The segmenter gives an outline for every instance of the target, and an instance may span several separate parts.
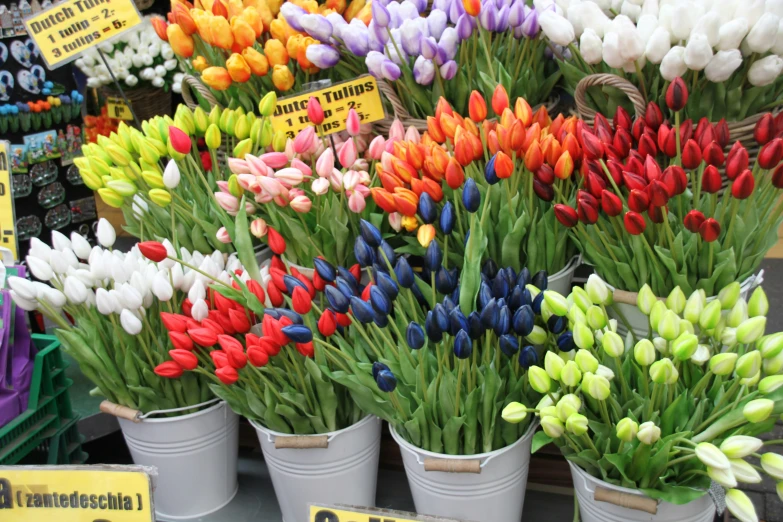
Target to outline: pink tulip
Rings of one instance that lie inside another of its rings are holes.
[[[269,177],[258,177],[257,179],[262,189],[262,191],[268,194],[274,198],[280,194],[282,190],[285,190],[285,187],[277,179]]]
[[[224,193],[229,194],[228,183],[227,181],[219,180],[221,181],[216,181],[216,185],[217,184],[220,191]]]
[[[370,136],[364,134],[360,134],[353,138],[356,144],[358,152],[362,152],[366,150],[368,146]]]
[[[324,151],[318,158],[316,162],[316,173],[321,177],[328,177],[334,168],[334,154],[331,148]]]
[[[403,124],[400,120],[395,120],[391,126],[389,131],[389,135],[388,139],[391,141],[399,141],[404,139],[405,131]]]
[[[366,205],[365,197],[361,195],[358,191],[353,191],[349,197],[348,205],[350,210],[355,213],[361,213],[364,209]]]
[[[294,151],[298,154],[310,153],[315,146],[316,138],[315,127],[309,126],[298,133],[294,139],[293,144]]]
[[[245,206],[245,211],[247,215],[251,215],[255,214],[257,209],[256,208],[252,203],[246,201]]]
[[[338,152],[338,159],[341,165],[345,168],[349,168],[353,165],[357,158],[357,153],[355,144],[352,140],[348,140]]]
[[[261,218],[257,218],[252,221],[250,225],[250,230],[252,235],[257,238],[261,238],[267,235],[267,224],[265,220]]]
[[[285,145],[284,153],[288,160],[291,161],[296,155],[297,154],[294,148],[293,142],[294,141],[289,138],[286,142],[286,147]]]
[[[365,198],[369,196],[370,196],[371,192],[369,188],[366,186],[362,184],[357,184],[354,188],[355,191],[357,191],[362,194]]]
[[[256,176],[252,174],[241,174],[237,176],[237,180],[238,184],[243,190],[247,190],[256,193],[260,192],[261,188],[256,180]]]
[[[336,169],[333,169],[329,177],[329,181],[332,187],[335,192],[342,192],[342,180],[343,176],[342,172]]]
[[[362,158],[358,158],[354,163],[352,167],[353,170],[361,171],[366,170],[370,167],[366,159]]]
[[[405,134],[405,140],[416,143],[420,143],[421,136],[419,132],[415,127],[411,125],[408,128]]]
[[[316,195],[324,195],[329,189],[330,183],[328,178],[322,177],[316,179],[312,182],[311,187],[312,192]]]
[[[351,190],[360,182],[360,176],[358,172],[353,170],[348,170],[343,176],[343,186],[346,191]]]
[[[295,186],[302,182],[303,178],[303,173],[298,169],[289,167],[279,170],[274,173],[274,177],[278,180],[285,186],[288,188]]]
[[[360,183],[364,185],[369,185],[371,181],[371,178],[369,174],[366,170],[361,170],[359,171],[360,177]]]
[[[282,168],[288,164],[288,157],[284,153],[276,152],[269,152],[260,156],[260,159],[268,166],[274,169]]]
[[[357,136],[360,132],[360,127],[361,121],[355,109],[351,108],[348,113],[346,121],[346,130],[350,136]]]
[[[400,232],[402,227],[401,223],[402,217],[398,212],[394,212],[389,214],[388,219],[389,224],[395,232]]]
[[[271,202],[273,200],[273,196],[263,191],[261,193],[256,195],[254,199],[257,203],[264,204]]]
[[[312,202],[307,196],[301,195],[293,198],[290,203],[291,208],[295,211],[299,213],[305,213],[309,212],[312,206]]]
[[[388,172],[393,172],[392,163],[394,156],[390,152],[384,151],[381,156],[381,164],[384,170]],[[393,143],[391,142],[387,142],[387,145]]]
[[[225,210],[230,213],[234,213],[238,212],[239,208],[239,200],[234,196],[228,193],[220,192],[215,193],[215,197],[219,205]]]
[[[289,197],[293,199],[297,197],[297,196],[301,196],[306,195],[304,190],[300,188],[293,188],[289,189]]]
[[[231,243],[231,239],[228,232],[225,227],[221,227],[217,232],[216,235],[217,239],[222,243],[226,244]]]
[[[383,136],[376,136],[372,141],[369,146],[368,151],[368,157],[373,160],[379,160],[383,151],[386,140]]]
[[[228,158],[228,166],[230,171],[235,174],[243,174],[250,173],[250,168],[245,160],[237,158]]]
[[[385,152],[392,154],[394,153],[394,141],[392,140],[388,140],[385,142],[384,149],[385,147]]]
[[[265,162],[258,157],[248,154],[246,157],[246,162],[248,165],[251,173],[257,176],[264,176],[268,175],[268,171],[269,169]]]
[[[311,177],[312,173],[311,167],[299,159],[295,157],[291,162],[291,167],[295,168],[302,172],[305,177]]]

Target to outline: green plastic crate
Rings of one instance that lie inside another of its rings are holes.
[[[53,437],[60,435],[71,427],[75,430],[75,423],[77,418],[72,409],[68,389],[73,382],[65,376],[66,363],[63,358],[60,348],[60,342],[53,336],[33,334],[32,339],[38,352],[36,354],[27,410],[0,430],[0,465],[13,465],[18,463],[34,450]],[[69,435],[71,442],[73,436]]]

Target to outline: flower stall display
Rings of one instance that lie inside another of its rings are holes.
[[[70,95],[49,96],[45,99],[41,99],[25,103],[19,102],[0,105],[0,132],[6,133],[27,132],[31,130],[48,129],[53,125],[71,121],[80,115],[82,101],[84,100],[83,96],[76,91],[72,91]]]
[[[543,429],[534,439],[533,451],[553,440],[570,462],[583,521],[607,520],[652,520],[650,513],[666,519],[713,521],[715,506],[707,493],[713,481],[726,489],[726,506],[741,521],[757,521],[753,505],[737,484],[760,483],[764,475],[783,481],[783,462],[778,454],[764,451],[764,446],[781,441],[762,442],[757,436],[771,431],[783,409],[783,334],[765,334],[769,305],[763,290],[759,287],[746,302],[736,282],[725,288],[717,299],[708,303],[701,289],[688,296],[678,287],[665,301],[657,299],[648,286],[639,293],[638,306],[648,316],[654,334],[626,345],[607,319],[605,304],[610,300],[608,287],[593,275],[583,291],[575,289],[568,323],[573,332],[574,350],[562,356],[549,352],[538,370],[554,401],[534,408]],[[597,504],[595,500],[616,498],[619,490],[626,507]],[[516,410],[534,410],[518,404]],[[513,414],[505,417],[514,423]]]
[[[776,108],[781,102],[780,80],[783,69],[783,36],[780,29],[780,21],[783,11],[777,2],[753,2],[749,4],[737,1],[706,3],[685,0],[669,3],[625,1],[614,11],[596,2],[582,2],[561,6],[554,3],[538,18],[544,33],[552,43],[570,47],[572,59],[560,61],[567,87],[573,91],[581,78],[596,73],[615,74],[632,82],[646,100],[663,104],[668,85],[678,76],[685,79],[694,94],[683,109],[684,116],[695,121],[705,117],[712,121],[724,119],[730,122],[739,121]],[[624,96],[615,89],[589,88],[589,104],[600,113],[612,115]]]

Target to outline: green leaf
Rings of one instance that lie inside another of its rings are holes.
[[[554,441],[555,440],[547,435],[543,431],[539,431],[534,434],[531,449],[531,453],[535,454],[538,450]]]
[[[460,454],[459,448],[460,444],[460,430],[464,424],[465,420],[464,416],[452,417],[446,423],[443,430],[443,440],[446,454],[455,455]]]

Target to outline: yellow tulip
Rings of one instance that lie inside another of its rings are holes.
[[[238,119],[234,127],[234,135],[237,139],[242,140],[247,138],[250,134],[250,127],[248,123],[246,118],[243,117]]]
[[[124,170],[119,169],[121,168],[114,167],[110,167],[109,172],[110,170],[110,175],[111,179],[116,180],[129,180],[125,174]]]
[[[89,161],[87,157],[78,157],[73,160],[73,162],[77,167],[80,170],[89,168]],[[86,145],[82,147],[86,147]]]
[[[284,0],[266,0],[265,2],[268,7],[273,15],[273,16],[277,16],[279,12]],[[260,3],[261,0],[259,0]]]
[[[210,23],[212,17],[211,13],[197,9],[193,9],[191,13],[199,35],[207,44],[212,45],[213,43],[211,38]]]
[[[221,116],[222,112],[220,108],[217,107],[219,106],[213,106],[209,114],[209,120],[210,124],[214,124],[217,125]]]
[[[246,139],[239,142],[236,146],[233,151],[233,157],[237,158],[244,159],[246,155],[252,151],[253,144],[251,139]]]
[[[125,122],[121,122],[118,127],[118,131],[117,131],[122,143],[126,150],[135,150],[133,143],[131,139],[131,134],[130,130],[131,128],[126,125]]]
[[[213,45],[230,51],[234,43],[234,37],[229,22],[225,18],[218,16],[211,16],[209,23],[209,29],[211,38]]]
[[[272,20],[271,12],[267,11],[269,14],[269,19],[266,24],[258,9],[251,6],[246,8],[238,18],[249,25],[253,30],[256,39],[262,35],[268,27],[268,25]]]
[[[434,226],[430,224],[426,224],[419,227],[417,234],[417,239],[421,246],[426,248],[431,242],[434,238],[436,232]]]
[[[136,187],[131,181],[123,180],[115,180],[107,183],[107,187],[115,192],[121,196],[125,197],[129,197],[134,195],[137,191]]]
[[[193,114],[189,108],[183,104],[179,104],[175,113],[175,124],[187,134],[191,135],[195,134],[196,128]]]
[[[128,179],[132,181],[136,181],[141,174],[141,169],[139,165],[135,162],[131,162],[128,166],[123,167],[123,170]]]
[[[100,158],[96,156],[89,158],[89,163],[92,171],[96,173],[98,176],[109,175],[109,165]]]
[[[105,203],[110,206],[114,208],[120,208],[124,201],[122,196],[112,189],[108,188],[99,188],[97,191],[100,196]]]
[[[273,38],[278,40],[285,44],[290,37],[297,33],[285,20],[281,15],[270,23],[269,31]]]
[[[270,119],[264,119],[261,131],[261,135],[259,143],[262,147],[266,147],[270,145],[272,141],[274,133],[273,127]]]
[[[262,116],[269,117],[274,113],[276,105],[277,99],[277,95],[272,90],[265,95],[259,103],[259,112]]]
[[[151,172],[155,172],[159,174],[162,174],[161,168],[159,166],[157,162],[152,164],[148,163],[141,158],[139,162],[142,178],[143,176],[143,172],[147,171]]]
[[[418,227],[418,223],[416,217],[407,216],[403,216],[401,220],[401,224],[403,228],[407,231],[412,232]]]
[[[221,134],[219,128],[214,124],[210,124],[206,131],[205,136],[205,140],[206,144],[209,149],[214,150],[219,148],[221,144]]]
[[[178,24],[170,24],[167,29],[167,34],[169,43],[176,55],[185,58],[189,58],[193,55],[195,43],[192,37],[186,34]]]
[[[289,55],[283,43],[278,39],[269,39],[264,46],[264,53],[271,66],[274,67],[278,65],[287,65],[289,61]]]
[[[256,33],[252,26],[242,19],[238,18],[233,18],[231,25],[235,47],[243,49],[253,46],[256,41]]]
[[[294,86],[295,78],[286,65],[275,65],[273,69],[272,80],[275,87],[282,92],[290,90]]]
[[[202,56],[198,56],[191,60],[191,64],[194,69],[199,72],[203,72],[209,65],[206,59]]]
[[[208,114],[199,106],[193,112],[194,121],[196,133],[201,136],[205,133],[209,125]]]
[[[142,171],[142,178],[150,187],[157,188],[165,188],[162,176],[158,172],[150,171]]]
[[[171,194],[167,191],[159,188],[151,189],[148,194],[151,201],[157,205],[163,208],[167,207],[171,202],[172,198]]]
[[[287,142],[287,138],[286,134],[282,131],[278,131],[273,134],[272,145],[274,152],[284,152]]]
[[[232,80],[231,76],[225,68],[212,66],[207,68],[202,72],[201,79],[207,86],[220,91],[226,90],[231,86]]]
[[[269,67],[269,62],[265,56],[252,47],[248,47],[242,50],[242,56],[254,75],[260,76],[264,76],[268,73]]]
[[[251,74],[251,70],[241,54],[233,53],[226,62],[226,68],[232,80],[236,82],[243,83],[249,81]]]
[[[104,186],[101,177],[86,169],[80,169],[79,173],[84,183],[89,189],[94,191],[99,189]]]
[[[242,0],[228,0],[228,6],[229,20],[235,17],[240,16],[244,9],[244,6]]]
[[[166,144],[162,141],[148,137],[147,141],[154,147],[155,147],[159,155],[163,156],[167,153]],[[165,140],[168,141],[168,139]]]

